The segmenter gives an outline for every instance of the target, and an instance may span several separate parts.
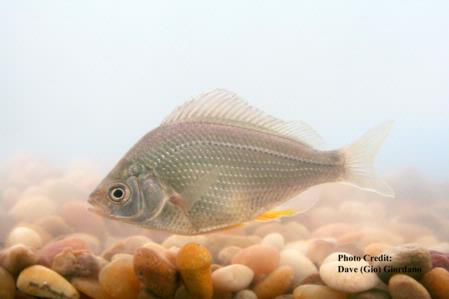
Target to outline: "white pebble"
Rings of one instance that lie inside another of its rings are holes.
[[[284,238],[281,234],[277,233],[271,233],[267,235],[266,235],[261,242],[261,244],[270,245],[280,250],[284,247],[285,242]]]
[[[27,227],[15,227],[10,233],[7,238],[6,243],[6,247],[10,247],[18,244],[22,244],[36,249],[41,247],[42,245],[42,239],[39,234],[32,229]]]
[[[212,273],[212,279],[214,288],[224,291],[236,292],[247,288],[252,281],[254,277],[254,272],[249,268],[243,265],[239,264],[234,264],[220,268]]]
[[[280,257],[280,265],[287,265],[291,266],[294,271],[294,277],[292,283],[292,287],[298,286],[308,275],[314,274],[318,272],[318,270],[314,263],[304,255],[294,249],[286,249],[281,252]]]

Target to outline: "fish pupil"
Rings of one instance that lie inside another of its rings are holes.
[[[119,187],[115,187],[117,188],[114,188],[110,194],[111,194],[112,198],[112,199],[117,201],[123,199],[125,193],[123,189]]]

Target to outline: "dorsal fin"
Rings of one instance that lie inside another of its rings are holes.
[[[166,125],[184,122],[196,122],[200,121],[207,122],[233,125],[241,127],[253,129],[283,136],[307,145],[317,149],[323,149],[324,143],[320,136],[311,128],[306,124],[302,122],[289,122],[283,121],[265,113],[261,110],[251,106],[244,100],[235,93],[221,89],[216,89],[197,96],[176,109],[163,121],[162,125]]]

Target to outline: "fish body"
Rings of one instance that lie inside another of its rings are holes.
[[[110,217],[153,229],[164,230],[182,234],[196,234],[228,227],[249,221],[299,195],[312,186],[330,182],[347,181],[360,187],[388,195],[392,194],[391,190],[379,179],[370,175],[373,156],[369,149],[365,151],[366,141],[378,147],[385,137],[388,126],[384,125],[353,145],[340,150],[322,150],[318,145],[319,138],[306,124],[283,122],[248,105],[234,93],[222,90],[215,90],[200,96],[174,111],[161,126],[146,134],[119,162],[92,194],[89,200],[97,212]]]

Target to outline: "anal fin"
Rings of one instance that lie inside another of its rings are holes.
[[[296,215],[298,213],[293,209],[287,209],[285,210],[272,210],[265,212],[262,214],[256,217],[256,220],[264,222],[265,221],[269,221],[277,219],[284,217],[291,217]]]

